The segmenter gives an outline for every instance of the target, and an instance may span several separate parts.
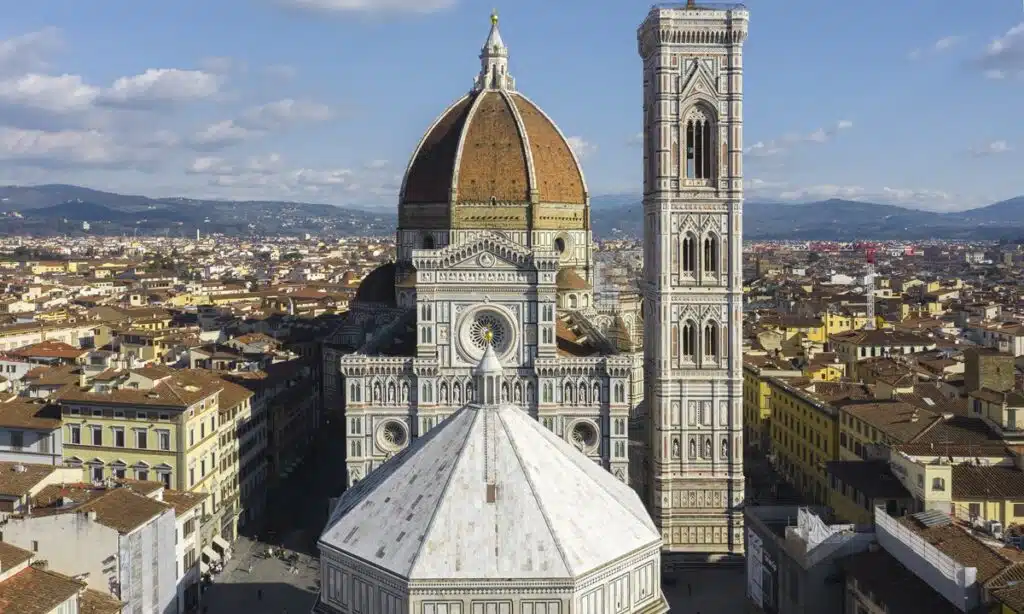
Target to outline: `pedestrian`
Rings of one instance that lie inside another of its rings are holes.
[[[257,589],[257,597],[258,601],[262,601],[263,596],[263,592],[261,588],[259,589]]]
[[[692,598],[692,584],[688,583],[687,586],[688,592],[688,596],[691,596]]]
[[[252,562],[249,562],[248,567],[248,573],[251,574],[252,574],[253,566]]]

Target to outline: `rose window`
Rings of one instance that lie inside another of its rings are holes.
[[[598,441],[598,437],[597,432],[593,425],[587,422],[578,422],[573,427],[571,434],[572,442],[574,446],[580,449],[589,449],[595,447]]]
[[[406,430],[403,425],[396,421],[389,421],[382,426],[380,433],[380,441],[386,447],[393,450],[397,450],[404,446],[407,440]]]
[[[508,332],[502,318],[492,313],[483,313],[476,316],[469,328],[469,335],[471,343],[478,349],[482,351],[489,345],[497,351],[503,350],[508,342]]]

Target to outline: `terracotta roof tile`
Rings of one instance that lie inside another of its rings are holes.
[[[37,402],[33,399],[19,397],[7,402],[0,403],[0,427],[19,429],[28,429],[51,430],[60,428],[61,424],[60,410],[58,405]]]
[[[96,512],[96,521],[117,531],[122,534],[127,534],[137,529],[169,508],[169,505],[144,496],[126,488],[116,488],[76,508],[75,512]]]
[[[120,614],[126,604],[114,598],[99,591],[91,589],[87,589],[79,595],[79,614]]]
[[[49,465],[35,464],[27,464],[11,462],[0,462],[0,494],[20,497],[28,494],[30,490],[55,471],[55,468]]]
[[[11,569],[20,565],[32,559],[33,553],[8,543],[0,541],[0,573],[4,573]]]
[[[512,110],[502,93],[485,91],[478,95],[480,99],[466,127],[459,161],[457,195],[459,202],[487,203],[493,198],[500,202],[529,202],[529,176],[523,142]]]
[[[586,204],[587,196],[581,171],[567,142],[555,125],[537,106],[520,94],[511,94],[518,109],[528,136],[540,200],[547,203]]]
[[[431,131],[427,133],[419,147],[409,169],[400,203],[448,203],[451,183],[460,138],[473,98],[466,96],[455,103],[444,112]]]
[[[0,611],[21,614],[48,614],[83,589],[85,584],[64,575],[30,566],[0,583]]]

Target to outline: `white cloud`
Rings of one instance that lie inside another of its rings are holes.
[[[643,142],[644,136],[643,132],[637,132],[632,135],[627,139],[626,144],[631,147],[642,146]]]
[[[174,103],[187,102],[209,98],[219,92],[221,77],[201,70],[162,69],[148,69],[142,74],[119,78],[100,95],[99,102],[110,106],[144,108]]]
[[[364,13],[397,12],[429,13],[450,8],[456,4],[456,0],[278,0],[278,3],[284,7],[318,12],[335,13],[360,12]]]
[[[791,133],[784,135],[780,138],[769,141],[758,141],[743,149],[746,155],[757,158],[762,158],[778,156],[786,153],[794,146],[804,143],[825,143],[831,141],[841,132],[853,128],[852,120],[842,119],[829,128],[819,128],[809,133],[804,134],[798,133]]]
[[[1012,76],[1024,76],[1024,22],[1008,30],[1005,34],[991,41],[977,62],[986,78],[995,79],[1002,79]]]
[[[196,133],[190,138],[189,143],[198,150],[214,150],[240,143],[248,139],[262,134],[261,132],[242,127],[233,120],[223,120],[210,125]]]
[[[313,102],[290,99],[284,99],[255,107],[246,112],[238,121],[243,126],[260,130],[272,130],[281,128],[295,123],[325,121],[333,117],[330,108],[326,105]]]
[[[598,149],[597,145],[589,142],[582,137],[576,136],[571,136],[565,139],[577,157],[581,160],[595,153]]]
[[[333,115],[329,106],[318,103],[285,99],[250,108],[237,119],[223,120],[209,125],[195,134],[190,140],[191,145],[198,150],[209,151],[220,149],[254,138],[260,137],[271,131],[284,129],[299,123],[324,121],[330,119]]]
[[[925,56],[939,54],[951,49],[961,42],[965,38],[960,35],[953,35],[944,37],[925,47],[917,48],[911,51],[908,55],[909,59],[916,60],[924,58]]]
[[[0,128],[0,159],[10,163],[25,163],[43,166],[121,166],[142,161],[124,147],[116,143],[109,136],[98,131],[77,131],[71,130],[50,132],[38,130],[24,130],[9,128]]]
[[[67,74],[59,76],[53,76],[29,73],[20,77],[0,81],[0,103],[7,105],[15,105],[53,113],[81,112],[91,108],[100,92],[99,88],[86,84],[80,76]]]
[[[364,166],[369,169],[384,169],[390,167],[390,163],[388,160],[378,159],[376,160],[372,160],[366,163]]]
[[[1007,153],[1013,150],[1006,140],[996,140],[979,146],[973,147],[970,150],[971,154],[979,157]]]
[[[57,28],[47,27],[40,30],[17,36],[0,42],[0,72],[25,72],[44,69],[47,64],[47,57],[62,45],[60,32]]]

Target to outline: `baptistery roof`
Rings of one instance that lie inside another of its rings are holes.
[[[462,408],[344,493],[335,505],[319,544],[386,570],[406,580],[457,580],[483,582],[523,579],[571,581],[604,566],[642,552],[658,552],[662,540],[636,492],[513,404],[496,406],[471,405]]]
[[[408,166],[400,195],[400,227],[491,228],[544,228],[544,217],[552,228],[572,227],[585,228],[590,224],[585,209],[589,199],[581,167],[566,138],[552,120],[535,104],[515,89],[514,81],[507,71],[508,52],[493,20],[490,34],[480,55],[482,67],[473,90],[446,109],[430,128],[419,144]],[[530,209],[542,204],[577,206],[578,212],[552,210],[549,215]],[[480,210],[486,205],[501,205],[506,211]]]

